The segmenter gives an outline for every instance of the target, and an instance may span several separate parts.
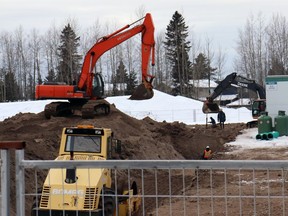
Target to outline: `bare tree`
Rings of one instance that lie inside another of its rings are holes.
[[[40,63],[41,65],[40,59],[41,59],[40,55],[41,47],[42,44],[41,43],[42,38],[40,37],[39,32],[35,29],[33,29],[31,33],[31,40],[30,45],[33,58],[32,60],[33,68],[32,82],[30,88],[30,98],[34,98],[35,96],[35,94],[36,76],[38,77],[38,82],[41,82]]]
[[[16,51],[16,47],[15,40],[12,35],[11,33],[5,32],[1,34],[1,41],[0,39],[2,58],[1,67],[1,73],[3,82],[2,96],[4,101],[9,100],[7,101],[12,101],[17,100],[20,98],[19,93],[19,89],[15,79],[16,77],[17,65],[16,60],[18,57]]]
[[[145,16],[146,12],[146,9],[144,5],[140,5],[136,10],[135,13],[138,19],[139,19]]]
[[[46,77],[48,74],[49,73],[55,74],[58,66],[59,65],[59,61],[57,53],[57,49],[60,42],[60,29],[59,29],[53,24],[47,31],[44,35],[43,40],[42,47],[43,45],[43,51],[42,56],[44,54],[46,61],[46,67],[43,67],[47,69],[47,71],[43,74],[41,75]]]
[[[223,78],[223,73],[224,73],[223,69],[226,62],[226,55],[221,48],[222,47],[219,47],[217,52],[215,60],[216,68],[217,80],[222,80]]]
[[[84,57],[85,55],[92,46],[96,43],[99,38],[103,36],[102,26],[100,23],[99,19],[97,19],[93,24],[92,26],[84,30],[84,33],[82,33],[80,38],[81,43],[79,49],[80,47],[80,52],[83,56]]]
[[[166,70],[165,64],[165,48],[164,46],[165,32],[160,32],[156,37],[156,42],[157,46],[155,47],[156,63],[156,78],[154,86],[160,90],[164,91],[165,92],[170,92],[170,89],[167,87],[170,86],[172,84],[171,81],[171,73],[167,72],[170,70]]]
[[[205,43],[204,48],[205,52],[204,53],[206,54],[208,61],[209,67],[211,66],[211,62],[213,61],[214,56],[214,52],[212,50],[213,43],[212,39],[207,36],[205,39]],[[211,85],[210,84],[211,79],[215,78],[214,75],[216,73],[211,73],[214,71],[210,70],[208,72],[208,83],[209,93],[211,93],[210,89]]]
[[[123,44],[119,44],[119,45],[107,51],[109,52],[105,53],[102,56],[98,61],[100,65],[102,61],[106,62],[103,64],[106,65],[106,68],[100,71],[102,72],[105,77],[104,72],[106,73],[106,78],[107,76],[109,80],[113,80],[112,78],[116,76],[116,72],[117,66],[118,66],[120,61],[123,57],[123,47],[122,49]],[[117,25],[115,22],[114,25],[113,31],[110,27],[112,26],[107,23],[105,26],[105,31],[107,36],[108,35],[115,31],[115,29],[118,29]]]
[[[6,91],[7,81],[5,78],[7,73],[10,72],[12,72],[11,73],[16,71],[15,64],[15,59],[16,55],[14,55],[14,43],[12,37],[12,35],[7,32],[3,32],[1,35],[0,40],[1,49],[0,53],[2,54],[1,59],[1,79],[3,82],[1,90],[1,96],[3,101],[6,101],[7,97],[6,96]]]
[[[4,32],[1,36],[1,41],[0,39],[2,54],[3,54],[2,57],[3,57],[2,62],[2,67],[6,69],[7,72],[13,72],[13,74],[16,70],[16,66],[15,61],[16,57],[15,50],[15,43],[14,43],[12,35],[7,32]]]
[[[130,80],[135,77],[136,79],[135,83],[137,80],[138,81],[140,77],[139,75],[142,73],[138,73],[141,71],[140,65],[139,67],[137,66],[141,64],[140,63],[139,59],[136,58],[136,56],[139,56],[139,42],[136,41],[134,37],[133,37],[124,42],[123,49],[123,61],[126,67],[127,67],[127,71],[129,79],[128,80],[131,84],[131,86],[126,86],[132,88],[133,88],[133,80]],[[135,89],[130,89],[131,91]]]
[[[31,77],[31,70],[32,66],[31,61],[31,53],[28,46],[27,36],[26,36],[22,27],[21,26],[15,30],[15,40],[17,57],[15,63],[16,61],[16,74],[17,80],[20,90],[20,94],[21,94],[20,98],[29,99],[30,99],[28,95],[28,80],[30,75]]]
[[[200,52],[201,54],[201,42],[196,36],[194,32],[191,32],[191,36],[189,42],[190,40],[191,47],[189,55],[190,55],[190,59],[191,59],[193,65],[195,62],[195,60],[199,54]],[[193,80],[198,79],[198,78],[194,76],[197,74],[193,73]]]
[[[257,83],[263,84],[265,75],[266,75],[265,66],[266,51],[265,46],[265,33],[264,18],[260,12],[256,20],[253,15],[249,17],[243,30],[239,30],[239,39],[237,43],[237,52],[239,56],[236,67],[240,73],[242,73],[249,78],[256,80]]]
[[[277,67],[277,71],[272,72],[275,74],[288,74],[287,70],[288,66],[288,25],[287,21],[285,17],[278,14],[274,15],[272,19],[268,25],[267,28],[266,32],[268,36],[267,43],[267,47],[269,59],[269,65],[270,71],[276,65],[274,64],[280,65]],[[279,68],[283,68],[283,70],[279,70]]]

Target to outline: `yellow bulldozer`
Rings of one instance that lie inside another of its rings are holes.
[[[120,193],[119,188],[115,189],[114,187],[112,170],[104,168],[77,168],[58,169],[54,168],[49,170],[43,186],[35,198],[32,207],[31,215],[34,216],[92,216],[100,215],[111,216],[117,215],[122,216],[131,215],[135,215],[141,207],[141,196],[135,181],[131,181],[131,185],[130,189],[126,188],[122,188]],[[98,128],[88,125],[80,125],[76,127],[68,127],[63,129],[62,134],[59,155],[55,160],[60,161],[68,161],[87,160],[92,161],[113,159],[113,155],[121,153],[121,141],[113,138],[113,134],[111,129],[102,128]]]

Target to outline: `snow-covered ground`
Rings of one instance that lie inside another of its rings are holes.
[[[256,136],[258,133],[258,128],[249,128],[251,129],[246,129],[241,132],[243,132],[241,135],[237,136],[236,140],[233,142],[227,143],[227,145],[236,147],[235,151],[236,150],[245,149],[267,148],[279,148],[288,147],[288,141],[287,136],[283,136],[269,140],[256,140]]]
[[[218,115],[214,114],[205,115],[202,111],[203,102],[180,96],[172,96],[156,90],[154,90],[154,97],[148,100],[136,101],[128,100],[129,96],[109,97],[105,99],[112,104],[115,104],[118,109],[127,114],[138,119],[142,119],[148,116],[153,119],[160,122],[162,121],[171,122],[178,121],[187,124],[206,124],[206,117],[213,116],[216,120]],[[0,121],[2,121],[6,118],[14,115],[20,112],[25,113],[25,112],[36,113],[43,111],[46,104],[51,102],[53,100],[42,100],[38,101],[31,101],[7,103],[0,103]],[[252,120],[251,111],[245,108],[234,109],[228,108],[223,108],[223,111],[226,113],[227,123],[247,122]]]
[[[105,99],[110,103],[115,104],[118,109],[127,114],[138,119],[142,119],[148,116],[156,121],[163,122],[161,121],[171,122],[178,121],[189,125],[198,124],[206,124],[206,119],[212,116],[217,120],[217,114],[211,114],[207,115],[202,113],[202,102],[181,96],[172,96],[156,90],[154,90],[154,96],[152,99],[140,101],[136,101],[128,100],[129,96],[125,96],[109,97]],[[281,137],[268,141],[256,140],[257,128],[244,130],[242,135],[238,136],[235,142],[228,143],[230,145],[234,145],[243,148],[251,148],[282,147],[288,145],[288,141],[286,136]],[[39,101],[13,102],[7,103],[0,103],[0,121],[2,121],[6,118],[13,116],[18,113],[38,113],[44,110],[45,105],[53,100],[41,100]],[[227,123],[247,122],[252,120],[251,111],[245,108],[234,109],[232,108],[223,108],[223,110],[226,114]]]

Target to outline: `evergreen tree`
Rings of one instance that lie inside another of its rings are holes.
[[[137,74],[133,71],[132,70],[128,76],[127,85],[127,87],[125,93],[125,95],[131,95],[134,91],[137,85]]]
[[[0,101],[6,101],[6,97],[5,86],[5,70],[2,68],[0,68]]]
[[[176,11],[172,17],[172,19],[166,29],[165,37],[165,41],[164,43],[167,55],[167,58],[170,64],[171,68],[171,75],[173,79],[172,93],[175,95],[184,95],[188,96],[190,94],[189,89],[189,80],[192,78],[191,73],[191,63],[188,54],[191,47],[189,41],[185,41],[188,36],[188,26],[186,26],[183,16]]]
[[[5,76],[5,84],[6,100],[9,101],[15,101],[21,99],[20,96],[19,87],[16,82],[15,75],[15,74],[11,72],[7,72]]]
[[[37,82],[38,84],[42,84],[43,82],[42,77],[39,71],[38,70],[37,77]]]
[[[55,82],[56,80],[56,76],[53,69],[50,69],[48,72],[48,74],[45,78],[45,82]]]
[[[210,65],[210,60],[202,53],[200,53],[196,58],[194,63],[193,64],[192,68],[194,76],[193,75],[194,79],[205,79],[212,80],[210,79],[216,76],[216,73],[215,75],[216,68],[212,68]]]
[[[112,78],[113,88],[113,95],[124,95],[124,92],[125,94],[127,84],[126,84],[128,80],[128,76],[127,71],[124,64],[122,60],[120,60],[119,65],[116,71],[116,75]]]
[[[26,89],[27,93],[25,94],[27,98],[25,98],[26,101],[27,99],[28,98],[35,98],[35,89],[33,83],[34,85],[34,79],[32,75],[33,74],[29,74],[28,76],[28,80],[27,91]]]
[[[214,77],[216,76],[216,68],[212,68],[210,65],[210,60],[202,53],[201,53],[196,57],[195,62],[192,66],[193,76],[193,78],[197,80],[202,79],[208,80],[209,93],[211,93],[210,90],[210,80]],[[194,86],[194,90],[196,94],[194,97],[198,97],[198,86]]]
[[[60,46],[58,47],[60,62],[58,68],[57,81],[64,82],[68,84],[72,84],[78,81],[78,79],[80,68],[80,57],[77,53],[77,49],[79,45],[79,43],[80,37],[76,37],[76,35],[69,23],[67,26],[65,26],[61,33],[60,38]]]

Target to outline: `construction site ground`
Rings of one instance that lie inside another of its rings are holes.
[[[93,125],[97,127],[111,128],[114,132],[114,136],[122,141],[122,152],[121,159],[134,160],[134,159],[141,160],[193,160],[200,159],[204,149],[208,144],[214,152],[213,160],[240,160],[267,159],[271,160],[276,159],[286,159],[287,155],[283,154],[283,149],[258,149],[256,154],[251,149],[240,152],[225,154],[225,152],[234,151],[223,144],[233,141],[247,125],[243,123],[231,124],[226,124],[223,130],[218,127],[212,129],[210,125],[187,125],[177,122],[172,123],[162,122],[157,122],[147,117],[142,120],[138,120],[127,115],[121,112],[116,108],[112,106],[110,114],[106,116],[102,115],[97,116],[93,119],[83,119],[79,116],[65,117],[53,117],[49,120],[46,120],[43,113],[36,114],[32,113],[20,113],[1,122],[0,123],[0,141],[11,141],[18,140],[26,142],[25,155],[25,159],[38,160],[51,160],[56,158],[58,153],[59,143],[63,127],[74,126],[86,124]],[[181,174],[172,172],[172,194],[183,194],[183,179]],[[168,173],[160,171],[158,179],[159,190],[169,190]],[[185,190],[186,194],[193,194],[196,186],[195,179],[195,173],[191,174],[184,180],[187,182]],[[155,181],[148,177],[155,174],[148,172],[145,181],[145,194],[155,193]],[[223,174],[219,173],[215,173],[215,179],[213,179],[213,188],[218,191],[224,191]],[[171,200],[167,199],[159,199],[159,215],[164,215],[168,214],[170,209],[169,204]],[[197,181],[202,181],[201,187],[203,193],[210,191],[209,182],[209,177],[203,173],[199,173]],[[26,175],[26,191],[35,191],[34,175]],[[225,200],[218,200],[214,207],[214,215],[223,215],[224,210],[222,205]],[[174,215],[180,215],[183,210],[183,202],[178,200],[173,200],[173,210],[179,213]],[[155,200],[147,200],[146,201],[151,204],[147,210],[147,215],[155,215]],[[210,215],[211,211],[211,203],[206,206],[201,206],[200,215]],[[282,214],[281,202],[275,204],[275,215]],[[252,203],[243,204],[251,207],[246,208],[247,214],[242,215],[253,215]],[[239,214],[239,208],[231,208],[228,215]],[[197,202],[190,200],[187,205],[191,206],[194,210],[197,209]],[[238,191],[237,187],[229,187],[228,189],[232,195]],[[267,212],[267,207],[263,207],[259,215],[265,215]],[[196,215],[195,211],[190,210],[185,213],[188,215]],[[12,190],[12,203],[15,203],[15,191]],[[29,215],[29,204],[26,203],[26,215]],[[11,175],[11,186],[15,187],[15,182]],[[267,200],[259,204],[259,206],[267,206]],[[228,178],[234,178],[232,174]],[[252,173],[247,173],[250,177]],[[235,205],[231,202],[230,206]],[[13,212],[15,215],[15,208]]]

